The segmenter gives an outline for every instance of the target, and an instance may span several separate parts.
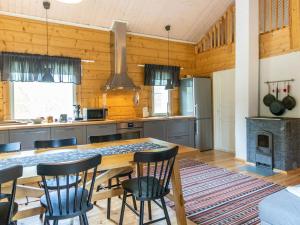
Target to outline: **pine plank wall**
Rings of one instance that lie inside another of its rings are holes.
[[[77,88],[76,95],[77,102],[84,107],[102,107],[102,88],[111,74],[111,63],[110,32],[69,26],[56,24],[50,24],[49,29],[49,55],[57,55],[83,58],[97,61],[94,63],[83,63],[82,83]],[[133,92],[119,92],[109,93],[107,97],[107,104],[109,111],[109,118],[114,119],[123,119],[141,116],[142,112],[142,107],[147,106],[151,108],[151,88],[143,86],[143,68],[137,66],[140,64],[150,63],[161,64],[167,64],[167,41],[131,35],[127,35],[127,52],[128,74],[133,79],[134,83],[142,88],[140,92],[140,103],[138,107],[133,106]],[[38,21],[0,15],[0,51],[5,51],[40,54],[46,54],[46,30],[45,23]],[[184,67],[180,75],[190,74],[194,74],[195,62],[194,45],[176,42],[170,42],[170,64]],[[0,90],[0,119],[10,119],[9,92],[9,86],[6,82],[2,82]],[[178,99],[178,89],[172,92],[172,114],[179,114]]]
[[[76,95],[77,103],[85,107],[102,107],[102,93],[101,89],[110,75],[111,71],[111,63],[110,33],[106,31],[95,30],[84,28],[55,24],[50,24],[49,29],[49,54],[74,57],[78,57],[85,59],[95,60],[95,63],[83,63],[82,85],[77,86]],[[151,88],[143,86],[143,68],[137,66],[140,64],[150,63],[161,64],[167,64],[167,41],[156,39],[132,35],[127,35],[127,52],[128,74],[133,79],[134,83],[142,88],[140,92],[140,103],[137,107],[133,105],[133,92],[116,92],[108,94],[107,103],[109,110],[109,119],[124,119],[142,116],[142,107],[147,106],[151,109],[151,97],[152,93]],[[181,72],[181,76],[192,74],[199,76],[209,76],[212,72],[222,70],[234,68],[235,60],[235,47],[234,43],[205,51],[201,53],[195,53],[195,45],[176,42],[170,42],[170,64],[180,66],[185,68]],[[0,51],[22,52],[40,54],[46,54],[46,35],[45,23],[38,21],[8,16],[0,15]],[[293,48],[291,41],[293,37],[289,28],[282,29],[262,34],[260,37],[260,57],[262,58],[276,55],[285,54],[289,52],[299,50],[299,48]],[[5,81],[0,84],[0,119],[10,119],[10,115],[9,86]],[[178,90],[172,91],[172,114],[175,115],[179,114],[179,101]],[[300,35],[296,32],[294,39]],[[297,26],[297,24],[290,27]]]

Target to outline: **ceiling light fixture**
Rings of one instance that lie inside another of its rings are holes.
[[[49,30],[48,25],[49,27],[48,20],[48,11],[50,8],[50,1],[48,0],[44,0],[43,2],[43,6],[46,12],[46,37],[47,53],[46,58],[47,56],[46,65],[46,66],[44,74],[42,78],[42,81],[45,82],[54,82],[54,79],[51,73],[52,71],[50,67],[49,66],[49,39],[48,34]]]
[[[166,25],[165,28],[166,32],[167,30],[168,36],[168,70],[170,65],[169,60],[169,51],[170,39],[169,35],[171,27],[170,25]],[[165,87],[165,90],[173,90],[174,88],[173,83],[172,85],[172,81],[171,79],[167,79],[167,83]]]
[[[68,4],[77,4],[83,1],[81,0],[57,0],[57,1]]]

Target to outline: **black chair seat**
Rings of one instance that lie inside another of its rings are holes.
[[[4,199],[9,198],[10,194],[6,194],[0,193],[0,200]]]
[[[7,218],[9,210],[9,203],[7,202],[0,202],[0,224],[2,225],[3,223],[3,225],[7,223]],[[18,209],[18,204],[14,202],[13,205],[13,209],[12,216],[13,216],[17,213]]]
[[[53,214],[51,216],[54,220],[56,216],[58,218],[56,219],[70,218],[81,215],[85,213],[93,208],[93,204],[87,204],[88,202],[88,191],[86,190],[83,191],[82,205],[81,209],[78,207],[80,204],[82,192],[83,188],[78,188],[77,191],[77,197],[76,195],[75,188],[71,188],[70,190],[69,188],[69,202],[67,199],[67,191],[65,190],[60,190],[61,206],[61,211],[60,211],[58,195],[57,191],[53,191],[49,193],[50,197],[51,205],[53,210]],[[49,207],[48,206],[45,195],[43,195],[40,200],[42,206],[47,209]],[[49,212],[48,210],[45,214],[47,216],[45,217],[50,216]]]
[[[51,190],[56,190],[58,185],[57,186],[57,181],[54,177],[53,179],[48,179],[46,180],[48,189]],[[69,175],[69,187],[74,187],[76,184],[81,182],[81,178],[79,176],[77,183],[76,181],[76,177],[75,175],[71,175],[70,177]],[[59,187],[62,189],[66,189],[67,187],[67,177],[65,176],[60,176],[59,179]],[[45,184],[44,186],[43,182],[40,182],[40,186],[44,188]]]
[[[163,186],[160,184],[158,179],[153,177],[143,177],[139,178],[141,181],[141,193],[139,193],[138,180],[138,178],[129,179],[122,182],[122,186],[124,190],[130,193],[138,200],[144,201],[149,200],[159,199],[164,196],[170,192],[169,189],[165,191]]]

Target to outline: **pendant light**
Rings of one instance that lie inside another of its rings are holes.
[[[46,58],[47,56],[46,65],[46,66],[44,74],[42,78],[42,81],[45,82],[54,82],[54,79],[51,73],[51,68],[49,68],[49,47],[48,28],[48,11],[50,8],[50,2],[49,0],[45,0],[44,2],[43,0],[43,4],[45,11],[46,9],[46,37],[47,53]]]
[[[166,32],[167,30],[168,36],[168,70],[169,68],[169,48],[170,42],[169,37],[170,39],[169,35],[171,27],[170,25],[166,25],[165,28]],[[171,79],[167,79],[167,83],[165,87],[165,90],[173,90],[174,88],[172,82],[172,80]]]

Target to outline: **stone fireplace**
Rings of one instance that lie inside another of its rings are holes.
[[[256,164],[257,167],[261,167],[273,169],[273,168],[285,171],[300,167],[300,119],[292,118],[252,117],[247,119],[247,161]]]

